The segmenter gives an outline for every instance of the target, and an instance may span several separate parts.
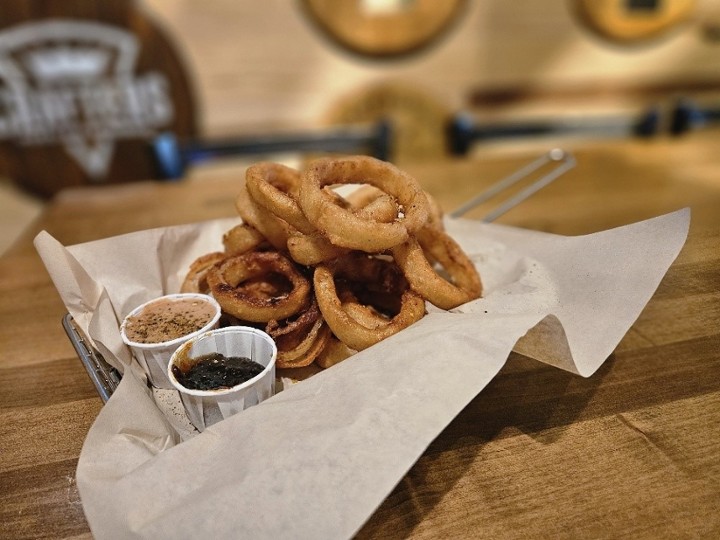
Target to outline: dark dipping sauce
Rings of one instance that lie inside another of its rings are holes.
[[[179,383],[186,388],[196,390],[216,390],[230,388],[247,381],[264,371],[264,366],[246,357],[226,357],[219,353],[213,353],[197,357],[194,364],[188,371],[184,372],[176,365],[172,365],[172,372]]]

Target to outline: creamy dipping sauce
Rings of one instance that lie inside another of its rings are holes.
[[[124,330],[127,338],[135,343],[160,343],[176,339],[200,330],[212,320],[216,313],[216,309],[211,303],[194,298],[170,299],[164,298],[149,304],[137,314],[126,319]]]

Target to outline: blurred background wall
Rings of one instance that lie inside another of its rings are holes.
[[[571,0],[468,0],[458,20],[431,46],[402,58],[370,59],[348,52],[326,37],[310,19],[299,0],[205,0],[144,0],[144,4],[167,28],[185,51],[201,102],[203,131],[207,134],[230,134],[242,130],[300,127],[322,124],[343,99],[359,94],[365,88],[387,81],[402,83],[426,93],[449,110],[472,107],[482,113],[521,115],[528,111],[572,108],[578,110],[619,107],[663,99],[662,87],[687,81],[689,90],[715,85],[720,93],[720,43],[712,25],[720,20],[720,1],[699,0],[690,19],[662,37],[623,44],[605,40],[590,32],[575,14],[579,3]]]
[[[590,117],[619,114],[635,115],[654,105],[670,108],[678,97],[688,97],[701,103],[720,103],[720,0],[664,0],[687,3],[689,14],[658,38],[619,41],[605,38],[590,30],[577,11],[589,0],[469,0],[460,3],[459,13],[439,37],[418,51],[395,57],[373,57],[352,52],[327,35],[302,0],[138,0],[135,7],[145,12],[167,32],[181,54],[190,75],[199,110],[199,128],[201,137],[218,137],[315,129],[370,119],[391,112],[398,120],[402,137],[396,159],[447,159],[443,130],[447,117],[459,111],[469,111],[478,122],[519,121],[535,118]],[[0,193],[0,253],[45,203],[13,187],[12,179],[5,178]],[[358,0],[354,2],[324,2],[340,10],[340,4],[354,4],[377,9],[401,9],[413,0]],[[533,145],[534,141],[489,140],[484,147],[512,151],[519,143]]]

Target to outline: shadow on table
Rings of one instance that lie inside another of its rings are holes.
[[[562,437],[566,427],[578,421],[599,414],[597,409],[588,406],[615,362],[613,354],[592,377],[586,379],[513,353],[505,366],[491,383],[466,407],[431,444],[428,449],[359,532],[356,538],[406,537],[467,472],[482,451],[485,444],[493,440],[524,434],[543,444],[549,444]]]

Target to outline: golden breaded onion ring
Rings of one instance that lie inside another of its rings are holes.
[[[212,294],[225,312],[240,319],[255,322],[266,322],[288,318],[303,309],[308,303],[311,290],[309,281],[300,273],[291,260],[276,252],[250,252],[229,258],[212,267],[207,274],[207,281]],[[279,276],[287,280],[289,290],[277,290],[276,283]],[[266,279],[270,286],[265,288],[261,287],[258,293],[258,283],[262,284],[262,279]],[[243,289],[244,281],[253,284],[253,289]],[[268,290],[277,292],[268,294]]]
[[[283,369],[301,367],[307,366],[313,363],[326,346],[332,334],[326,323],[321,318],[305,333],[298,337],[292,335],[284,336],[275,341],[279,348],[276,363],[278,369]]]
[[[209,291],[209,286],[206,279],[208,270],[216,264],[224,260],[229,256],[225,253],[219,252],[212,252],[201,256],[191,263],[189,270],[180,288],[180,293],[198,293],[207,294]]]
[[[348,358],[357,352],[349,347],[339,340],[333,335],[331,335],[328,342],[314,362],[321,368],[326,369]]]
[[[390,197],[377,188],[366,184],[347,195],[345,198],[354,208],[363,208],[367,210],[362,216],[366,218],[384,222],[389,222],[397,216],[397,205],[392,209]],[[427,225],[431,225],[436,228],[443,229],[443,211],[436,199],[429,193],[425,191],[425,195],[428,200],[429,215]]]
[[[391,261],[371,257],[354,251],[347,256],[317,266],[314,275],[315,294],[323,317],[335,336],[352,349],[359,351],[371,346],[409,326],[423,317],[425,312],[424,300],[418,294],[407,287],[407,283],[396,265]],[[374,324],[370,327],[364,325],[344,309],[336,285],[336,278],[365,287],[376,286],[382,288],[385,293],[400,296],[400,310],[381,325]]]
[[[349,194],[345,197],[350,204],[356,207],[363,207],[374,202],[382,196],[388,197],[381,190],[369,185],[364,185]],[[443,218],[444,214],[442,209],[438,202],[429,192],[424,191],[429,203],[429,216],[427,224],[439,229],[444,230]]]
[[[424,228],[406,242],[392,249],[392,253],[398,265],[402,270],[411,287],[432,304],[442,309],[451,309],[481,296],[482,288],[480,277],[473,263],[458,244],[446,233],[429,226]],[[452,280],[450,282],[436,272],[428,260],[429,258],[440,264]]]
[[[243,221],[258,231],[265,237],[270,244],[277,249],[282,251],[286,250],[286,243],[291,230],[289,225],[255,202],[249,193],[246,184],[242,184],[238,195],[235,201],[235,205],[238,212]]]
[[[227,256],[236,255],[250,251],[258,247],[265,241],[265,237],[258,231],[249,225],[244,223],[235,226],[225,233],[222,240],[225,252]]]
[[[331,334],[321,315],[317,302],[313,299],[307,309],[287,319],[279,321],[273,320],[269,321],[265,328],[265,332],[272,337],[277,346],[276,366],[280,369],[302,367],[312,364],[328,342]]]
[[[391,248],[407,240],[410,234],[420,229],[427,222],[429,211],[428,200],[419,185],[411,176],[388,163],[366,156],[354,156],[335,159],[320,159],[313,162],[303,174],[299,195],[299,203],[306,217],[333,245],[373,253],[377,253]],[[392,222],[387,223],[366,219],[335,204],[330,196],[322,190],[325,186],[338,184],[370,184],[396,199],[401,211]]]
[[[300,174],[297,170],[277,163],[267,162],[260,162],[249,167],[246,172],[246,183],[248,191],[256,203],[283,220],[302,233],[309,234],[315,233],[316,229],[307,219],[303,213],[294,195],[298,191],[301,179]]]
[[[442,208],[435,198],[429,193],[425,192],[427,198],[429,203],[430,212],[429,213],[429,217],[427,225],[435,228],[441,230],[445,229],[443,220],[444,214]]]
[[[364,207],[385,195],[383,191],[371,185],[365,184],[350,192],[345,198],[351,205],[357,208]]]
[[[343,248],[332,245],[326,238],[319,233],[311,234],[296,233],[290,235],[287,241],[287,247],[292,259],[301,264],[308,266],[314,266],[322,262],[334,259],[348,253],[348,249]]]
[[[287,247],[292,258],[298,263],[309,266],[314,266],[322,262],[337,258],[349,252],[349,249],[333,245],[322,233],[306,234],[295,232],[290,235],[287,242]],[[390,197],[380,192],[380,196],[367,200],[360,200],[345,208],[351,208],[357,216],[370,221],[387,222],[394,220],[397,215],[397,206]]]
[[[340,298],[342,309],[353,319],[367,328],[374,329],[381,327],[388,323],[390,317],[381,312],[372,305],[364,304],[353,294],[349,291],[342,291],[338,290],[338,297]]]

